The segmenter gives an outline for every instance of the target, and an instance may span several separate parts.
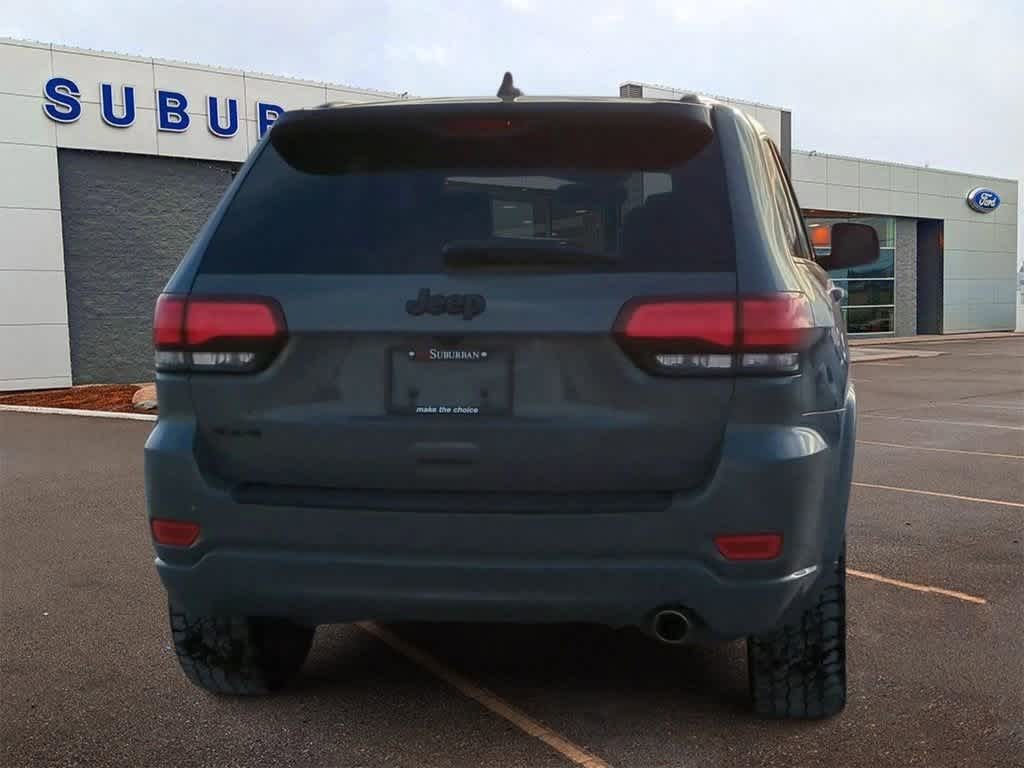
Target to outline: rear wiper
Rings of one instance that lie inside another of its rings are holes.
[[[498,238],[481,240],[462,240],[449,242],[442,249],[445,266],[452,269],[507,268],[523,267],[549,269],[610,266],[618,263],[618,258],[612,255],[590,251],[575,246],[564,240],[541,238]]]

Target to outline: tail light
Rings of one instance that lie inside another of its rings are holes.
[[[154,318],[155,367],[159,371],[180,371],[253,372],[266,367],[283,345],[287,332],[284,316],[278,303],[270,298],[190,297],[162,294],[157,301]]]
[[[796,373],[799,369],[801,353],[813,343],[815,329],[810,303],[802,293],[781,293],[767,296],[721,299],[638,299],[628,302],[619,313],[614,330],[621,345],[641,367],[653,373],[670,375],[703,374],[731,374],[740,371],[756,375]]]

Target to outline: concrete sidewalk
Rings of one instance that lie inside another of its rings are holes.
[[[849,339],[851,362],[876,362],[899,359],[936,357],[948,353],[944,351],[933,351],[922,349],[916,345],[925,344],[942,344],[948,342],[1024,339],[1024,333],[1010,332],[982,332],[942,335],[928,335],[908,337],[889,337]],[[915,345],[901,347],[897,345]]]
[[[1007,339],[1019,338],[1024,340],[1024,332],[1002,331],[998,332],[981,332],[950,334],[926,335],[899,337],[878,337],[849,339],[849,346],[874,346],[895,344],[922,343],[938,343],[952,341],[963,341]]]

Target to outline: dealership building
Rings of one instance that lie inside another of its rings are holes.
[[[359,103],[397,99],[400,94],[185,63],[0,39],[0,391],[152,379],[151,318],[155,297],[250,151],[283,111],[331,102]],[[777,107],[725,99],[748,112],[773,136],[789,166],[815,249],[827,251],[831,223],[853,219],[875,226],[880,238],[880,257],[872,264],[831,275],[848,292],[844,312],[850,334],[910,336],[920,334],[1013,330],[1017,323],[1018,182],[1014,180],[804,151],[791,147],[793,114]],[[619,87],[620,96],[678,99],[685,91],[630,81]]]

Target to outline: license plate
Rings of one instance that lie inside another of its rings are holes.
[[[487,348],[425,346],[392,349],[391,370],[391,410],[400,413],[465,417],[506,413],[511,409],[511,355],[507,350]]]

